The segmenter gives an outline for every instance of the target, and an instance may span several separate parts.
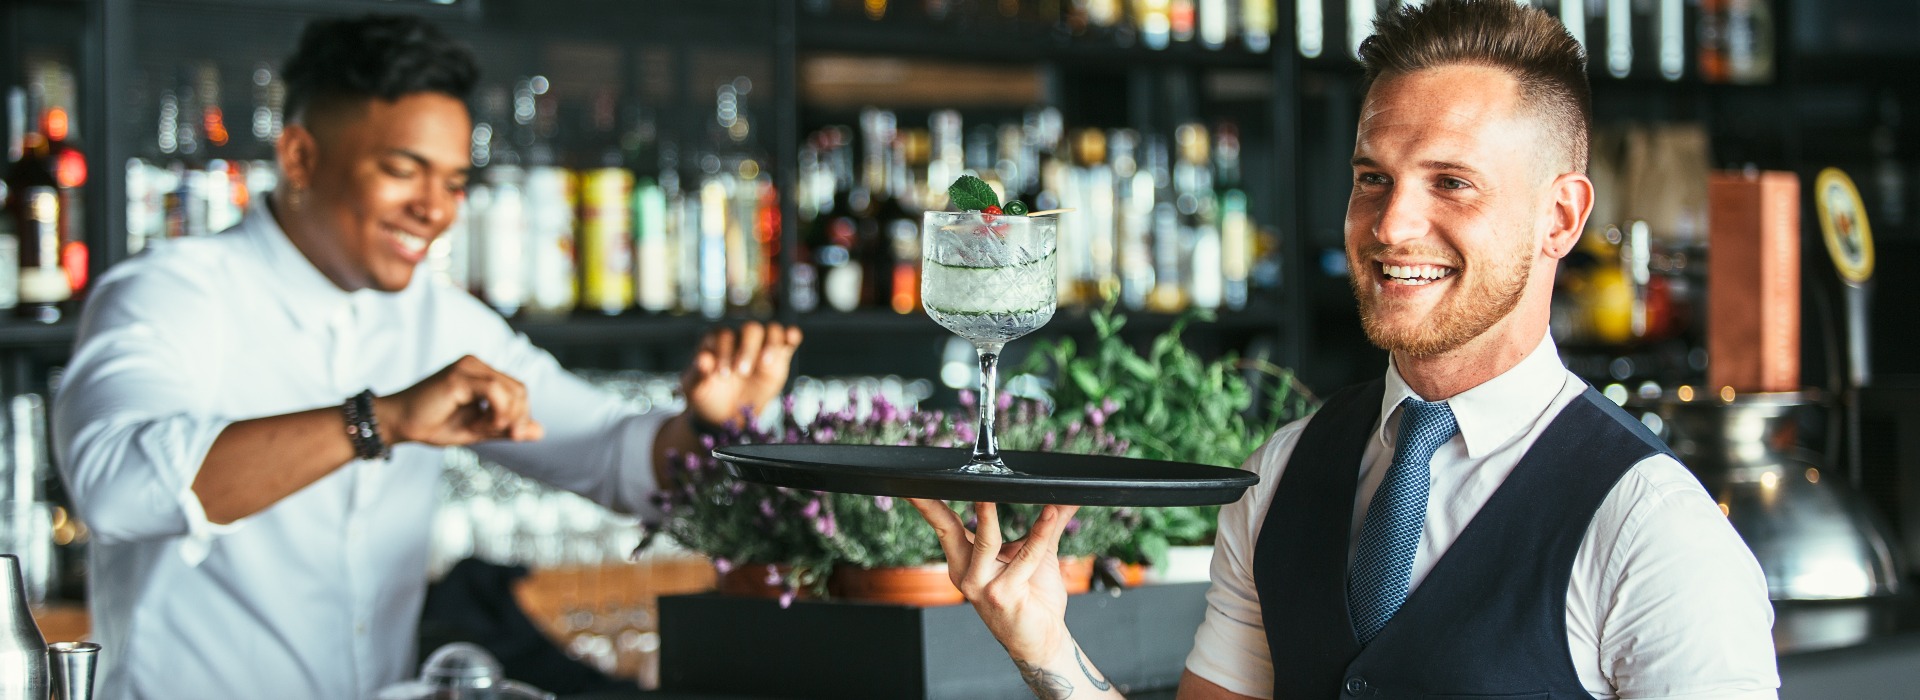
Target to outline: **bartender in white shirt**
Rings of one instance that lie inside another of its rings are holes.
[[[640,415],[573,376],[470,295],[416,271],[432,241],[449,228],[468,177],[470,120],[465,101],[478,75],[471,53],[417,17],[371,17],[311,23],[285,68],[287,123],[276,148],[282,186],[250,208],[241,224],[219,235],[175,241],[110,269],[93,291],[55,410],[59,462],[79,514],[94,533],[89,580],[94,635],[102,645],[100,698],[364,698],[411,671],[443,446],[464,445],[521,473],[621,510],[643,511],[668,451],[695,449],[694,420],[716,426],[768,402],[783,387],[799,330],[755,324],[707,335],[683,381],[690,409],[678,417]]]
[[[1368,88],[1359,115],[1345,244],[1363,328],[1392,357],[1385,378],[1332,394],[1316,415],[1282,428],[1246,465],[1262,479],[1243,499],[1222,509],[1207,610],[1180,686],[1179,698],[1636,698],[1749,700],[1774,699],[1778,685],[1766,585],[1756,562],[1696,479],[1646,430],[1564,368],[1547,333],[1554,273],[1583,230],[1595,194],[1586,170],[1591,103],[1582,49],[1550,15],[1511,0],[1434,0],[1384,16],[1360,51]],[[1054,552],[1071,508],[1049,507],[1026,541],[1003,544],[987,507],[975,535],[938,502],[915,502],[940,533],[954,578],[1040,698],[1119,697],[1067,630]]]

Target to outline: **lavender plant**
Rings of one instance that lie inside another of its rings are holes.
[[[921,565],[943,560],[944,554],[930,526],[909,505],[888,497],[816,492],[752,484],[730,477],[709,453],[717,445],[768,443],[897,445],[959,447],[972,444],[976,422],[970,411],[958,414],[902,408],[876,397],[869,412],[858,412],[851,400],[847,409],[823,413],[804,424],[796,421],[791,398],[787,399],[782,423],[767,429],[731,424],[721,434],[703,438],[701,454],[672,455],[668,483],[654,496],[662,518],[646,523],[649,538],[665,534],[689,549],[710,556],[722,571],[744,563],[786,565],[789,572],[781,582],[787,591],[786,601],[801,587],[823,595],[825,582],[833,566],[872,568]],[[1057,430],[1050,428],[1040,404],[1003,395],[1000,404],[1002,446],[1007,448],[1120,455],[1127,444],[1096,425]],[[1074,518],[1060,544],[1063,557],[1102,552],[1127,538],[1128,514],[1114,509],[1085,508]],[[1010,538],[1022,535],[1039,507],[1002,505],[1003,529]],[[972,525],[971,504],[950,503]]]

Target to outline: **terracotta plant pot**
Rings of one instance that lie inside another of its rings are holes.
[[[787,591],[783,583],[792,570],[788,565],[753,564],[739,564],[718,575],[717,590],[721,595],[755,598],[780,598]],[[807,597],[802,589],[799,597]]]
[[[1135,588],[1145,584],[1147,572],[1147,565],[1136,563],[1120,564],[1121,579],[1126,588]]]
[[[1093,557],[1084,556],[1080,557],[1069,557],[1060,559],[1060,571],[1067,593],[1072,594],[1086,593],[1090,590],[1095,562]]]
[[[945,562],[919,566],[864,569],[838,565],[829,579],[829,591],[834,597],[862,601],[891,603],[921,607],[933,607],[959,604],[964,601],[963,595],[952,583]]]

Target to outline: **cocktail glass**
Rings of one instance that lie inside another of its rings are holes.
[[[970,462],[958,469],[962,472],[984,474],[1014,474],[1001,460],[994,431],[997,383],[997,362],[1004,345],[1046,324],[1055,313],[1057,299],[1056,234],[1059,215],[1024,216],[987,214],[980,212],[927,211],[923,221],[922,305],[938,324],[975,344],[981,371],[978,411],[980,423]]]

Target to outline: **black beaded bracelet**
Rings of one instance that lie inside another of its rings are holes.
[[[356,456],[361,459],[384,459],[390,457],[391,451],[380,436],[377,418],[373,409],[373,393],[369,388],[343,402],[342,409],[346,423],[346,431],[353,444]]]

